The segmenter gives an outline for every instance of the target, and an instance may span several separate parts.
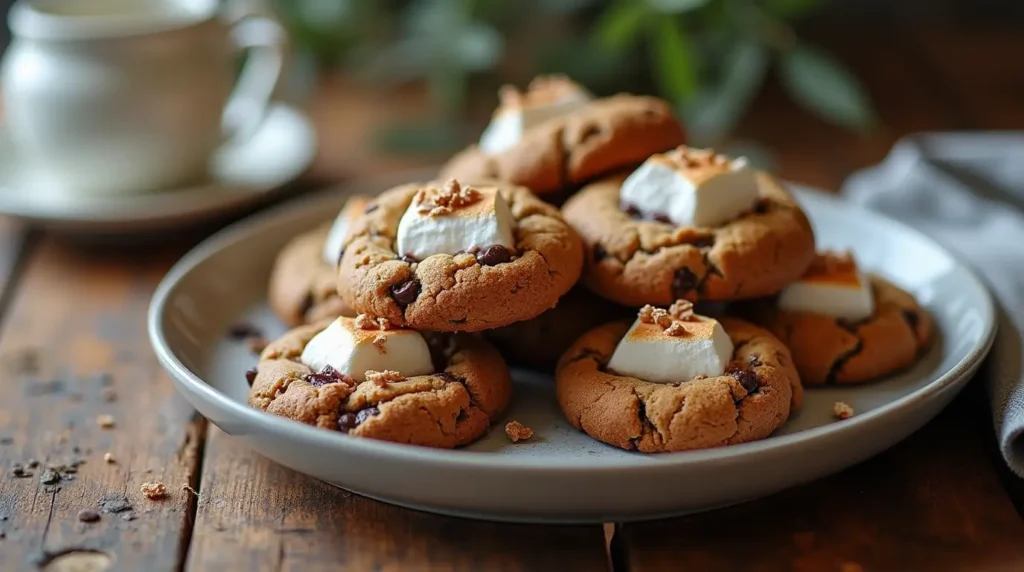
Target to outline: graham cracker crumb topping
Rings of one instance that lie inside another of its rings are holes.
[[[414,203],[417,207],[417,212],[422,215],[439,216],[450,214],[456,210],[467,207],[480,201],[482,197],[479,191],[467,185],[463,185],[455,179],[450,179],[439,189],[435,187],[429,187],[418,190],[414,198]]]
[[[693,312],[693,304],[684,300],[678,300],[667,310],[649,305],[642,307],[637,315],[642,323],[655,324],[662,328],[666,335],[675,337],[687,335],[686,329],[682,322],[693,321],[697,318]]]
[[[682,299],[680,299],[671,305],[668,311],[671,316],[676,319],[682,321],[695,321],[696,317],[693,310],[694,306],[692,302]]]
[[[355,325],[358,329],[365,330],[386,330],[390,329],[390,321],[386,318],[374,318],[367,314],[359,314],[355,319]]]
[[[396,371],[389,370],[379,371],[369,370],[365,372],[366,380],[380,387],[384,387],[390,383],[402,381],[406,378]]]
[[[160,482],[150,483],[146,482],[141,487],[141,492],[148,498],[152,500],[158,500],[164,498],[166,495],[166,488],[164,484]]]
[[[533,430],[517,421],[510,421],[505,427],[505,432],[513,443],[528,439],[533,436]]]
[[[840,420],[845,420],[853,416],[855,412],[852,406],[844,402],[835,402],[833,409],[833,415]]]
[[[372,344],[377,350],[380,354],[384,355],[387,353],[385,345],[387,340],[386,336],[383,334],[377,334],[372,341]]]
[[[814,276],[822,276],[842,274],[851,274],[856,272],[856,262],[850,252],[823,251],[817,254],[814,259],[806,274]]]
[[[706,149],[697,149],[682,145],[664,154],[663,157],[666,163],[678,170],[691,170],[712,168],[719,169],[726,169],[731,161],[728,157],[717,153],[714,149],[710,148]]]

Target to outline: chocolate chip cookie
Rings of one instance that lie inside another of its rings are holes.
[[[759,301],[742,305],[738,309],[747,317],[769,329],[790,348],[796,367],[806,385],[839,384],[854,384],[877,379],[911,366],[918,358],[932,335],[932,319],[911,295],[879,276],[869,275],[875,303],[874,313],[868,319],[852,322],[814,313],[779,310],[771,301]]]
[[[421,260],[396,252],[400,222],[409,207],[438,189],[458,187],[457,181],[404,184],[377,197],[366,215],[357,221],[341,260],[337,287],[342,299],[356,311],[386,318],[393,324],[429,331],[481,331],[532,318],[551,308],[576,282],[581,272],[583,253],[579,237],[561,217],[557,209],[538,199],[528,189],[497,182],[487,183],[507,204],[514,227],[511,231],[514,247],[493,246],[470,252],[433,254]],[[457,201],[447,206],[432,205],[425,216],[459,216]],[[419,232],[418,237],[430,236],[428,232]]]
[[[647,453],[671,452],[731,445],[765,438],[786,421],[801,404],[802,389],[788,349],[768,331],[734,318],[722,318],[721,323],[736,349],[725,375],[692,379],[669,384],[651,382],[616,374],[606,368],[618,344],[630,327],[624,323],[610,323],[592,330],[579,339],[559,361],[556,377],[558,402],[569,423],[596,439],[619,448]]]
[[[283,248],[275,262],[268,287],[268,300],[273,311],[285,324],[291,327],[329,317],[342,315],[351,316],[356,315],[337,295],[337,272],[335,267],[326,263],[322,256],[323,246],[332,226],[328,223],[298,236]]]
[[[620,189],[626,174],[619,174],[588,185],[571,198],[562,209],[564,217],[580,234],[585,244],[586,260],[584,283],[598,294],[624,305],[639,306],[645,304],[668,305],[677,299],[723,301],[772,295],[800,276],[813,260],[815,253],[814,235],[808,219],[788,192],[768,174],[757,173],[758,198],[753,208],[729,222],[710,228],[679,227],[669,222],[643,219],[620,204]]]
[[[367,376],[367,380],[359,383],[329,368],[315,372],[299,360],[311,338],[331,324],[331,319],[293,329],[271,344],[262,352],[257,370],[249,374],[252,383],[248,400],[251,407],[314,426],[355,436],[439,448],[452,448],[468,444],[482,436],[508,406],[513,385],[508,370],[498,351],[479,338],[463,334],[425,334],[437,374],[404,378],[387,371]]]
[[[605,98],[593,100],[576,112],[551,119],[526,130],[515,146],[498,154],[486,154],[475,144],[453,156],[441,169],[440,179],[455,178],[469,182],[484,180],[498,180],[527,187],[543,198],[574,187],[616,170],[636,165],[652,154],[667,150],[685,142],[684,130],[668,103],[654,97],[618,94]]]
[[[629,317],[633,310],[613,303],[594,294],[582,286],[576,286],[560,299],[556,307],[532,319],[484,332],[484,336],[496,346],[510,363],[540,370],[552,371],[561,355],[585,332],[601,324]]]

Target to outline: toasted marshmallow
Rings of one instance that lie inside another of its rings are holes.
[[[345,241],[355,219],[363,214],[369,199],[362,196],[354,196],[349,198],[337,216],[331,228],[323,246],[322,255],[324,262],[332,266],[336,266],[341,256]]]
[[[360,382],[366,380],[366,371],[395,371],[405,377],[434,373],[429,348],[420,332],[408,329],[380,329],[371,319],[369,328],[364,322],[368,320],[364,315],[357,318],[339,317],[324,330],[311,339],[301,354],[301,362],[317,372],[329,365],[342,374],[347,375]]]
[[[656,383],[668,383],[688,381],[698,376],[722,376],[733,355],[734,345],[719,322],[710,318],[690,314],[682,319],[663,310],[645,306],[636,320],[616,348],[607,368],[617,373]]]
[[[777,302],[779,307],[784,310],[821,314],[847,320],[856,321],[870,317],[874,312],[874,299],[870,282],[859,270],[851,254],[843,253],[824,252],[818,254],[807,272],[799,280],[782,289]]]
[[[729,221],[753,207],[758,197],[758,186],[755,169],[750,167],[745,158],[729,159],[710,150],[691,149],[681,146],[667,153],[652,156],[626,178],[620,190],[620,203],[637,209],[644,217],[660,220],[667,219],[678,226],[713,227]]]
[[[502,246],[514,252],[514,235],[515,221],[507,203],[495,187],[470,187],[451,179],[441,189],[429,188],[421,189],[416,195],[400,221],[397,234],[397,253],[421,260],[436,254],[453,254],[496,246]]]
[[[491,122],[482,134],[479,147],[486,154],[499,154],[515,146],[525,131],[539,124],[556,117],[572,113],[580,109],[593,99],[592,95],[582,87],[563,76],[536,77],[530,84],[526,93],[521,93],[512,86],[504,86],[500,93],[500,104],[493,116]]]

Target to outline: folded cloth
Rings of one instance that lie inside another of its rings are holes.
[[[936,133],[917,135],[900,140],[881,164],[853,174],[844,184],[843,193],[849,200],[884,213],[926,233],[968,262],[984,278],[994,295],[999,315],[998,334],[984,370],[1000,450],[1011,470],[1024,478],[1024,340],[1021,335],[1024,330],[1024,134],[1000,133]]]

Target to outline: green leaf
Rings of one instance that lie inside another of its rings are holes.
[[[861,130],[871,127],[875,120],[875,114],[868,97],[857,79],[838,61],[828,54],[804,45],[799,45],[783,54],[781,61],[781,77],[783,84],[796,101],[826,120],[842,126]]]
[[[648,9],[641,2],[626,0],[621,0],[604,11],[600,19],[597,23],[595,32],[598,40],[605,47],[616,50],[623,50],[633,44],[637,37]]]
[[[695,92],[697,84],[697,77],[692,48],[682,29],[674,18],[663,17],[658,19],[652,46],[656,79],[666,95],[677,102],[687,101]]]
[[[753,41],[743,40],[735,44],[725,55],[720,65],[721,73],[719,81],[713,86],[701,92],[684,111],[688,129],[696,138],[714,140],[724,135],[732,129],[761,85],[768,66],[768,51],[764,45]]]
[[[795,18],[805,14],[818,5],[819,0],[764,0],[764,6],[765,10],[774,15],[783,18]]]
[[[679,13],[694,10],[702,7],[708,4],[711,0],[647,0],[647,3],[659,12],[672,13]],[[642,2],[635,2],[639,4]]]

